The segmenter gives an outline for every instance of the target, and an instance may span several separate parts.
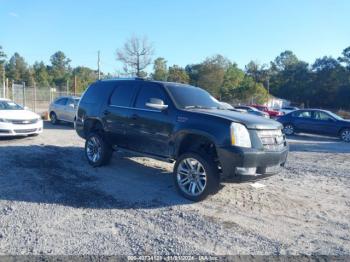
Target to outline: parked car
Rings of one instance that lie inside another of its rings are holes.
[[[269,114],[265,112],[259,110],[253,107],[249,106],[243,106],[239,105],[241,106],[235,106],[236,109],[244,110],[250,114],[251,114],[267,118],[270,118]]]
[[[250,105],[253,107],[259,110],[267,113],[268,115],[269,113],[270,118],[276,118],[283,115],[283,113],[276,110],[271,109],[266,106],[262,105],[258,105],[254,104],[255,105]]]
[[[40,116],[33,112],[28,110],[8,99],[0,98],[0,136],[26,136],[28,135],[35,136],[43,132],[43,122],[40,117]]]
[[[221,109],[229,110],[242,113],[247,113],[247,111],[240,109],[238,109],[234,107],[228,103],[224,102],[220,102],[221,105],[220,106]]]
[[[176,161],[174,168],[173,176],[176,188],[185,197],[195,202],[218,190],[220,178],[237,174],[262,174],[275,173],[286,161],[288,150],[288,146],[282,133],[282,125],[276,121],[238,112],[220,109],[220,102],[203,89],[183,84],[142,80],[133,80],[104,80],[93,83],[84,94],[79,104],[75,126],[78,135],[85,139],[85,154],[90,165],[97,167],[108,163],[114,149],[118,148],[135,152],[162,160],[172,162]]]
[[[292,135],[299,132],[315,134],[339,137],[346,142],[350,142],[350,120],[346,120],[335,114],[329,111],[324,110],[312,109],[306,109],[304,110],[298,110],[290,113],[279,118],[278,121],[282,123],[284,127],[284,133],[287,135]]]
[[[77,108],[80,98],[75,96],[63,96],[56,99],[50,104],[49,109],[49,113],[50,119],[52,124],[56,124],[60,122],[61,121],[67,122],[74,123],[76,115]]]
[[[283,113],[283,114],[287,114],[294,111],[299,110],[299,109],[298,107],[294,107],[290,106],[288,107],[282,107],[279,111]]]

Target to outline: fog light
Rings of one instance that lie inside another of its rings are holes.
[[[236,174],[243,175],[254,175],[256,174],[256,170],[258,169],[254,168],[250,168],[236,167]]]

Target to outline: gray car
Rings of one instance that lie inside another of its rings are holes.
[[[71,96],[63,96],[54,100],[50,105],[49,110],[49,114],[51,121],[52,124],[56,124],[60,121],[69,122],[74,123],[75,121],[76,112],[78,104],[80,99],[79,97]]]

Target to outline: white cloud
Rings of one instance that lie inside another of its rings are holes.
[[[18,14],[14,12],[10,12],[9,15],[13,17],[19,17],[19,15]]]

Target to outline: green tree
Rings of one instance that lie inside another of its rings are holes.
[[[167,81],[172,82],[184,83],[188,83],[189,81],[189,77],[185,70],[177,65],[173,65],[172,67],[169,67],[168,77]]]
[[[216,97],[220,97],[225,74],[231,63],[228,59],[220,55],[216,55],[206,59],[201,65],[198,74],[198,86],[202,87],[212,94],[212,95]]]
[[[67,86],[66,85],[66,83],[70,76],[71,70],[69,63],[70,64],[71,60],[68,58],[66,56],[62,51],[58,51],[52,55],[50,59],[51,63],[51,66],[49,71],[52,78],[53,84],[59,87]]]
[[[278,56],[277,56],[273,64],[275,68],[276,69],[280,71],[287,69],[289,67],[294,65],[298,63],[299,61],[297,57],[292,51],[287,50],[283,52]]]
[[[154,61],[154,72],[152,75],[152,79],[159,81],[166,81],[168,77],[167,61],[164,58],[160,57]]]
[[[316,60],[312,67],[313,72],[311,85],[312,91],[310,102],[310,106],[333,107],[339,98],[338,94],[340,87],[344,87],[348,79],[345,68],[343,68],[339,62],[335,58],[325,56],[325,57],[317,59]]]
[[[238,68],[237,64],[231,64],[228,68],[225,73],[220,96],[220,100],[228,102],[232,102],[235,96],[235,93],[242,82],[245,76],[245,74],[242,70]]]
[[[17,53],[15,53],[10,59],[8,63],[6,65],[6,76],[11,80],[16,82],[20,82],[25,81],[25,78],[27,78],[27,65],[23,57],[22,57]]]
[[[346,48],[342,51],[342,56],[338,58],[339,62],[343,63],[348,67],[346,68],[350,69],[350,46]]]
[[[98,78],[97,72],[89,68],[85,67],[76,67],[73,71],[73,75],[76,76],[77,80],[77,91],[78,93],[82,93],[86,88]],[[72,80],[70,82],[73,84],[74,79],[72,77]]]
[[[253,78],[249,76],[246,75],[236,90],[234,90],[233,97],[233,98],[237,99],[246,103],[256,103],[261,104],[266,102],[268,98],[268,94],[266,90],[261,83],[259,83],[255,82]]]
[[[51,80],[49,74],[47,67],[43,62],[35,62],[35,63],[33,66],[34,75],[34,79],[38,87],[49,87],[50,85]]]

